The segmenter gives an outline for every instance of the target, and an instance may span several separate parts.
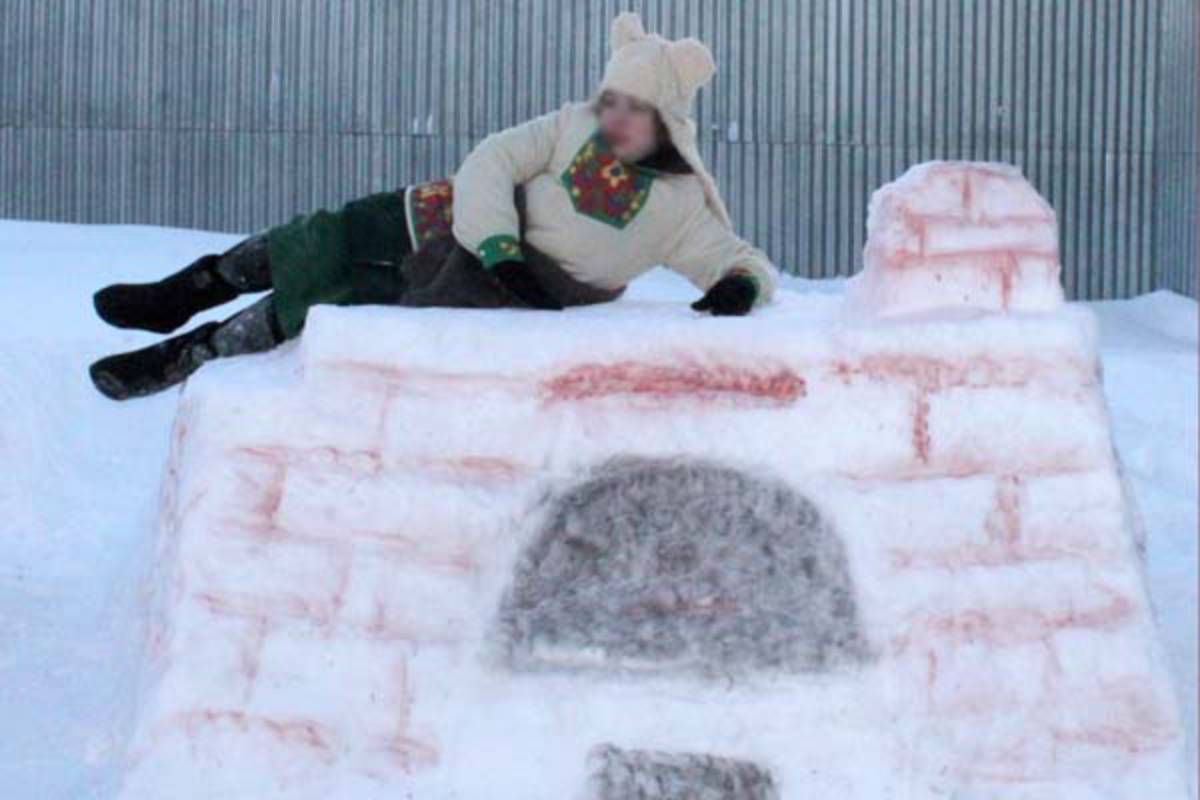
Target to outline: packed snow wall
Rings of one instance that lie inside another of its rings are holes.
[[[563,312],[316,307],[300,341],[268,354],[210,363],[182,393],[166,480],[144,692],[122,797],[573,798],[1089,798],[1187,798],[1176,705],[1138,563],[1134,516],[1109,434],[1092,312],[1061,301],[1052,238],[1035,230],[1044,260],[1025,270],[1018,227],[1047,223],[1023,205],[1041,201],[1017,173],[1000,165],[926,164],[875,195],[866,269],[844,297],[780,291],[775,303],[741,319],[699,316],[682,302],[625,301]],[[923,214],[943,226],[938,253],[918,234],[900,259],[880,236],[929,228]],[[945,282],[951,268],[956,292],[925,291]],[[942,205],[922,210],[935,188]]]

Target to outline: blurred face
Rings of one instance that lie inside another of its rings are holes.
[[[654,152],[657,148],[660,134],[660,122],[657,110],[652,105],[627,94],[606,89],[600,96],[598,106],[600,130],[612,146],[614,154],[623,162],[632,163],[638,161]]]

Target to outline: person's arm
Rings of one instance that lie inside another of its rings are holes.
[[[686,217],[669,244],[663,264],[684,276],[705,295],[691,307],[716,314],[743,314],[770,301],[777,285],[778,272],[764,252],[743,240],[721,222],[702,199],[687,210]]]
[[[466,157],[454,177],[452,233],[457,241],[480,259],[486,269],[505,261],[522,261],[519,220],[514,203],[514,189],[548,168],[564,121],[566,106],[560,109],[487,136]]]

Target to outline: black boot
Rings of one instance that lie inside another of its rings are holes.
[[[158,282],[147,284],[118,284],[97,292],[94,299],[96,310],[102,318],[119,327],[139,328],[162,333],[172,331],[185,323],[196,313],[224,303],[241,294],[263,291],[272,288],[273,281],[270,267],[268,233],[260,232],[244,239],[222,253],[203,256],[182,270]]]
[[[220,322],[208,322],[188,332],[136,351],[106,357],[91,365],[89,371],[96,388],[111,399],[120,400],[157,393],[184,380],[204,363],[215,358],[267,351],[286,340],[278,323],[274,306],[274,295],[270,294]]]
[[[122,400],[156,393],[183,381],[205,362],[217,356],[210,339],[221,323],[208,322],[190,331],[139,350],[114,355],[98,360],[90,366],[89,372],[93,382],[100,392],[115,400]]]
[[[94,293],[94,306],[98,315],[107,322],[117,327],[142,329],[162,333],[173,331],[185,323],[196,313],[232,300],[239,295],[239,289],[225,280],[216,269],[222,255],[210,254],[201,257],[185,268],[157,282],[144,284],[113,284]]]

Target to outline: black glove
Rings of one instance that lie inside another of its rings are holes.
[[[757,285],[751,277],[739,273],[723,277],[710,287],[703,297],[691,304],[691,308],[698,311],[709,311],[714,315],[743,315],[749,312],[757,295]]]
[[[546,292],[538,280],[522,261],[508,260],[495,263],[490,270],[511,293],[534,308],[549,310],[563,310],[563,305],[555,298]]]

